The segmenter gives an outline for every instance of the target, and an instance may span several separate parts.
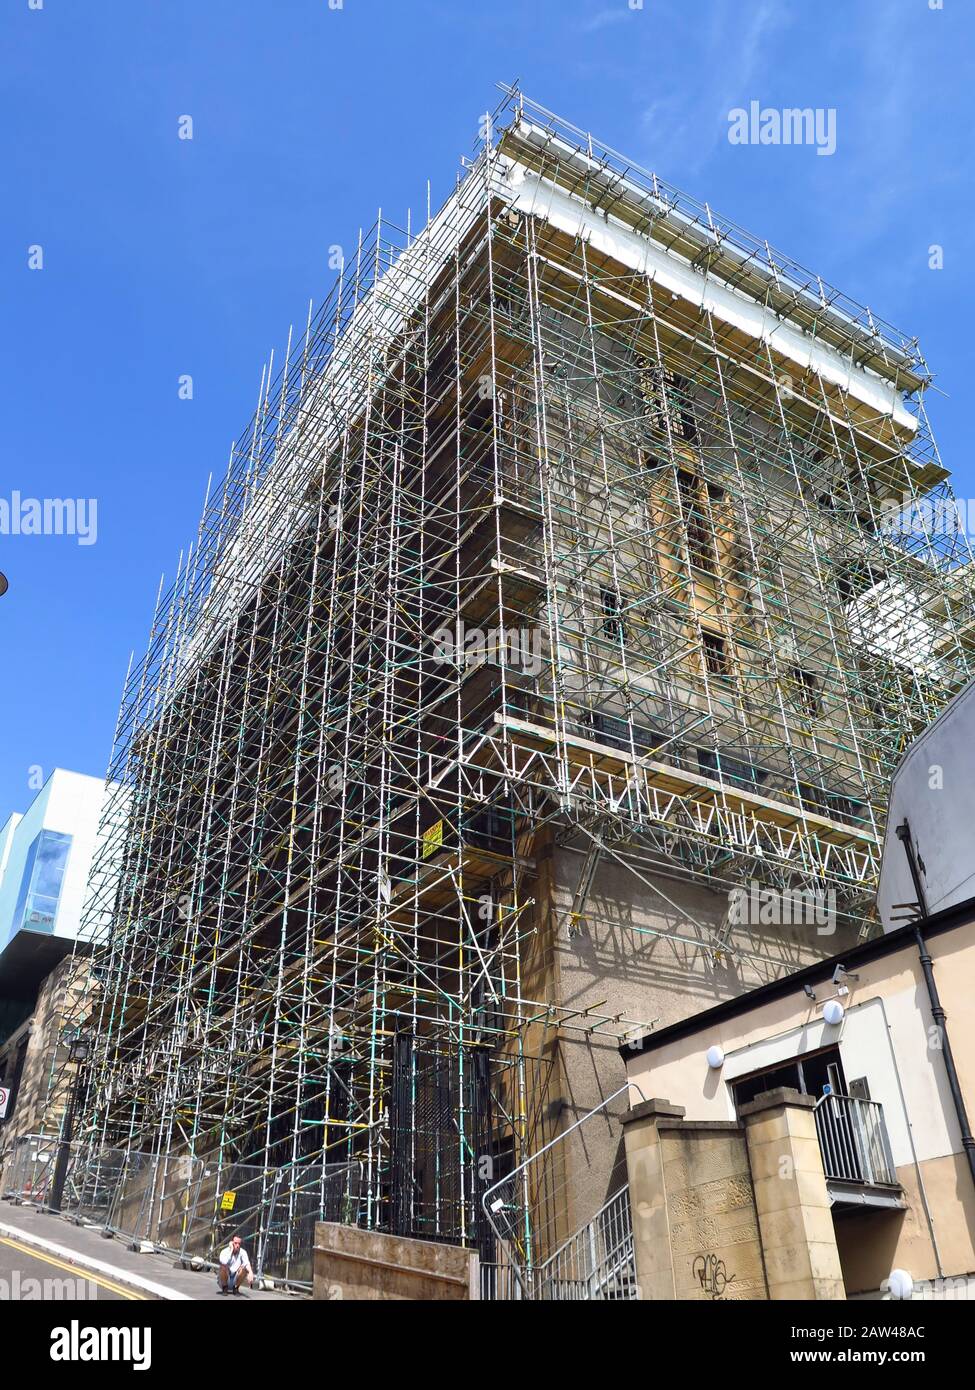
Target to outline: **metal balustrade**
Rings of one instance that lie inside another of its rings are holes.
[[[625,1185],[614,1193],[575,1233],[559,1243],[559,1217],[572,1207],[571,1178],[572,1164],[565,1161],[566,1147],[585,1126],[613,1120],[615,1111],[628,1108],[632,1087],[629,1082],[575,1122],[487,1190],[482,1198],[483,1209],[494,1234],[501,1261],[482,1274],[482,1298],[552,1301],[629,1300],[637,1297],[629,1191]]]
[[[535,1297],[548,1301],[629,1300],[636,1297],[636,1283],[629,1188],[625,1187],[608,1201],[590,1221],[572,1236],[534,1272]]]
[[[815,1108],[816,1127],[826,1178],[867,1185],[897,1186],[898,1182],[881,1104],[859,1098],[831,1093],[819,1098]]]
[[[481,1297],[488,1300],[589,1301],[625,1301],[637,1299],[637,1291],[629,1190],[625,1186],[605,1204],[592,1219],[570,1237],[544,1262],[532,1269],[517,1269],[512,1265],[481,1263]]]

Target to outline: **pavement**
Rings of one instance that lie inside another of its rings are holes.
[[[173,1255],[155,1253],[145,1254],[130,1250],[120,1238],[107,1238],[98,1226],[76,1225],[73,1220],[29,1206],[0,1200],[0,1299],[68,1298],[185,1301],[216,1300],[228,1303],[291,1301],[300,1296],[279,1290],[244,1289],[237,1297],[219,1294],[213,1270],[194,1271],[175,1264]],[[41,1292],[37,1291],[27,1280],[41,1280]]]

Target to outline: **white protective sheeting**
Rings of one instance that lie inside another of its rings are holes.
[[[632,269],[754,339],[767,342],[775,352],[789,359],[803,372],[810,369],[877,412],[891,417],[899,427],[914,433],[918,423],[905,406],[897,389],[874,374],[852,365],[835,349],[814,339],[742,293],[723,284],[712,273],[706,276],[684,259],[617,221],[600,215],[547,180],[542,179],[519,164],[512,164],[506,181],[514,204],[521,211],[542,217],[569,235],[581,237],[597,251]]]

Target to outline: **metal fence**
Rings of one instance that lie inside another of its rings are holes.
[[[134,1243],[146,1243],[188,1261],[197,1258],[211,1264],[234,1233],[240,1233],[254,1254],[255,1275],[300,1288],[311,1287],[314,1228],[318,1220],[358,1224],[363,1212],[364,1175],[362,1163],[292,1165],[281,1169],[212,1162],[186,1155],[157,1155],[114,1148],[91,1149],[74,1142],[70,1151],[61,1210],[67,1214],[97,1222],[107,1231]],[[59,1145],[57,1135],[25,1135],[16,1140],[6,1158],[0,1180],[0,1194],[8,1199],[44,1206],[49,1196]]]
[[[0,1190],[5,1198],[41,1204],[45,1203],[53,1179],[59,1140],[57,1136],[35,1135],[25,1135],[16,1140],[8,1153],[3,1169]],[[70,1182],[70,1170],[66,1189]]]
[[[509,1265],[481,1261],[479,1266],[480,1280],[480,1296],[482,1300],[495,1301],[520,1301],[525,1297],[515,1269]]]
[[[321,1220],[359,1225],[364,1215],[366,1185],[363,1164],[297,1165],[273,1170],[238,1164],[213,1165],[189,1156],[155,1155],[114,1148],[84,1149],[77,1142],[71,1146],[62,1204],[62,1212],[98,1223],[111,1234],[210,1265],[234,1233],[240,1233],[251,1250],[256,1274],[299,1289],[311,1287],[315,1223]],[[500,1219],[501,1260],[480,1265],[481,1297],[488,1300],[606,1300],[636,1298],[629,1192],[624,1186],[589,1221],[546,1257],[533,1263],[516,1258],[520,1244]],[[26,1135],[15,1141],[3,1168],[0,1193],[5,1198],[43,1206],[48,1199],[59,1146],[57,1135]],[[524,1175],[515,1172],[504,1186],[520,1185]]]
[[[111,1184],[111,1196],[105,1216],[105,1227],[135,1242],[146,1242],[183,1253],[196,1221],[205,1169],[202,1161],[186,1156],[166,1156],[111,1149],[78,1157],[75,1167],[97,1173],[102,1184]]]
[[[816,1125],[826,1178],[862,1184],[897,1186],[898,1182],[892,1156],[881,1103],[837,1094],[827,1094],[817,1101],[815,1112]]]
[[[481,1299],[496,1301],[515,1300],[548,1301],[625,1301],[638,1299],[629,1188],[624,1187],[608,1200],[594,1217],[571,1236],[548,1258],[536,1266],[496,1263],[481,1263]]]
[[[356,1162],[351,1164],[296,1166],[277,1170],[259,1254],[260,1267],[263,1273],[285,1282],[310,1284],[312,1280],[312,1254],[315,1226],[318,1220],[357,1226],[364,1216],[366,1188],[364,1163]]]

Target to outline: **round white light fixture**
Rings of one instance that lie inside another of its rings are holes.
[[[718,1045],[713,1045],[707,1049],[706,1058],[709,1068],[714,1069],[719,1069],[723,1066],[725,1058],[723,1051]]]
[[[835,1025],[840,1023],[844,1016],[844,1010],[842,1004],[836,999],[826,1001],[823,1008],[823,1017],[826,1023],[830,1025]]]
[[[888,1287],[891,1297],[898,1300],[912,1299],[914,1285],[912,1275],[903,1269],[893,1269],[888,1279]]]

